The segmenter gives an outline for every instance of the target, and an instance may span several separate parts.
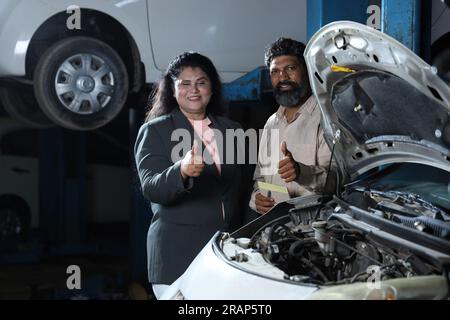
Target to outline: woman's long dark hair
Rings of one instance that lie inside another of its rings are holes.
[[[185,52],[174,59],[169,65],[158,85],[152,93],[150,97],[149,110],[146,117],[145,122],[147,122],[154,118],[168,114],[174,109],[179,107],[174,96],[174,80],[178,77],[185,67],[200,68],[208,77],[211,83],[212,96],[207,107],[207,112],[213,114],[219,115],[223,113],[222,107],[223,105],[221,83],[217,70],[209,58],[198,53],[194,52]]]

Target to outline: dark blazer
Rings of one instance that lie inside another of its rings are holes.
[[[206,166],[199,177],[189,178],[183,183],[180,170],[181,160],[174,163],[171,159],[172,150],[180,141],[171,141],[172,132],[176,129],[183,128],[189,131],[191,139],[189,146],[192,146],[194,134],[193,128],[189,121],[177,108],[169,114],[156,118],[145,124],[140,128],[135,146],[135,158],[143,194],[151,203],[151,207],[154,215],[148,233],[147,244],[149,281],[154,284],[169,284],[176,280],[187,268],[191,262],[217,230],[232,231],[242,224],[243,217],[241,213],[240,198],[242,194],[241,186],[241,166],[236,164],[222,164],[220,175],[214,163]],[[226,146],[225,130],[241,128],[238,124],[224,117],[208,115],[212,123],[212,128],[220,130],[224,138],[224,146]],[[226,159],[226,150],[218,147],[222,159]],[[222,202],[224,206],[225,217],[222,213]],[[236,159],[237,150],[235,146],[234,154]]]

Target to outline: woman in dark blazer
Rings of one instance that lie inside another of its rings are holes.
[[[160,296],[163,290],[183,273],[195,257],[217,230],[232,231],[242,224],[240,201],[242,195],[241,184],[241,166],[235,163],[239,151],[233,139],[232,148],[227,141],[226,129],[239,129],[239,124],[218,115],[222,106],[221,95],[221,83],[215,67],[208,58],[197,53],[188,52],[179,56],[170,63],[156,91],[151,109],[144,124],[140,129],[135,146],[135,158],[143,194],[151,203],[153,215],[147,238],[148,266],[148,275],[156,296]],[[187,147],[182,154],[177,152],[181,142]],[[233,151],[232,161],[226,155]],[[186,135],[173,134],[183,131]],[[180,136],[184,137],[184,141],[178,140]]]

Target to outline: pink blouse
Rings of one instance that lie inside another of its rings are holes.
[[[205,146],[212,158],[220,175],[221,173],[221,168],[220,157],[217,148],[217,144],[215,139],[213,130],[209,126],[211,123],[210,119],[206,117],[205,119],[201,120],[194,120],[188,119],[192,125],[194,129],[197,134],[202,140]]]
[[[205,119],[201,120],[196,120],[188,119],[192,125],[196,133],[201,139],[212,158],[215,164],[219,174],[221,174],[221,168],[220,157],[217,148],[217,144],[215,139],[213,130],[209,126],[211,123],[210,119],[206,117]],[[225,214],[223,202],[222,203],[222,211],[223,219],[225,219]]]

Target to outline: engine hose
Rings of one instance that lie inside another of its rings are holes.
[[[305,258],[301,258],[300,260],[318,274],[322,278],[324,282],[329,282],[329,280],[321,270],[315,265],[310,261]]]

